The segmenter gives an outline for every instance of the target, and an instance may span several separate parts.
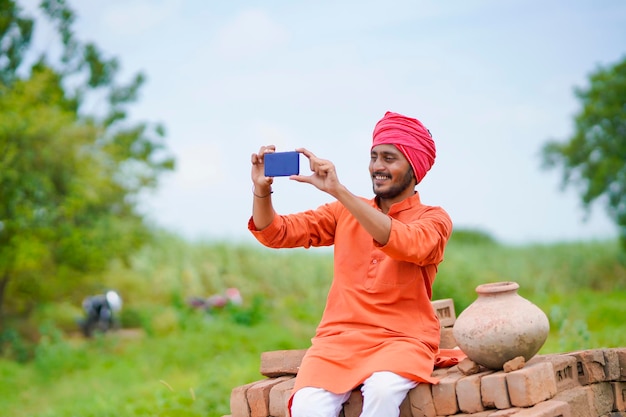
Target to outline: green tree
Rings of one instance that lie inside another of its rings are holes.
[[[592,204],[597,200],[603,203],[609,216],[617,226],[622,246],[626,251],[626,57],[616,64],[598,68],[590,75],[588,88],[575,88],[575,94],[583,107],[575,117],[575,128],[572,137],[565,143],[551,141],[544,145],[542,151],[543,167],[548,168],[560,167],[563,171],[562,186],[572,185],[578,188],[584,208],[588,213]]]
[[[9,326],[7,318],[28,315],[37,304],[70,295],[108,266],[111,260],[127,257],[150,237],[150,229],[137,207],[141,191],[156,187],[161,174],[174,168],[174,161],[164,145],[164,129],[158,124],[132,123],[127,120],[127,109],[137,98],[144,77],[139,73],[125,84],[117,81],[118,63],[115,58],[105,58],[95,44],[79,42],[72,30],[75,15],[64,0],[44,0],[39,5],[44,21],[56,28],[61,54],[53,58],[44,52],[37,53],[31,43],[36,21],[27,16],[14,0],[0,0],[0,333]],[[94,96],[104,103],[97,114],[85,114],[85,101]]]

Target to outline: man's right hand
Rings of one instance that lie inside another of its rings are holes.
[[[255,194],[260,195],[266,195],[270,193],[271,185],[273,182],[273,177],[265,177],[264,160],[264,155],[268,153],[274,153],[276,148],[275,145],[269,145],[267,146],[262,146],[258,153],[253,153],[251,156],[252,169],[251,170],[251,178],[254,185]]]

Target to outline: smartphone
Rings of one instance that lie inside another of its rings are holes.
[[[282,176],[299,175],[299,153],[294,151],[289,152],[280,152],[268,153],[264,155],[265,176],[270,177]]]

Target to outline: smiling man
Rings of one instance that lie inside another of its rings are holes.
[[[415,188],[434,164],[435,145],[429,131],[416,119],[388,111],[374,128],[369,167],[375,198],[369,199],[355,196],[340,182],[333,163],[318,157],[306,149],[296,149],[309,159],[311,175],[293,175],[289,179],[310,184],[334,197],[337,201],[297,214],[277,215],[270,200],[273,178],[264,176],[264,155],[276,151],[273,145],[262,147],[258,153],[252,155],[253,213],[247,227],[262,244],[275,248],[326,246],[334,245],[334,275],[323,316],[300,367],[290,403],[292,417],[337,417],[353,389],[360,387],[363,397],[362,417],[391,417],[399,415],[399,407],[409,390],[421,382],[437,383],[431,376],[439,350],[439,322],[430,302],[433,283],[452,229],[451,217],[441,208],[422,204]]]

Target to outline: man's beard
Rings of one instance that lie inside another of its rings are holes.
[[[387,191],[378,191],[378,193],[373,185],[374,194],[381,199],[392,199],[396,197],[406,190],[409,186],[410,187],[413,180],[413,171],[409,168],[406,173],[402,180],[399,184],[395,184],[390,187]]]

